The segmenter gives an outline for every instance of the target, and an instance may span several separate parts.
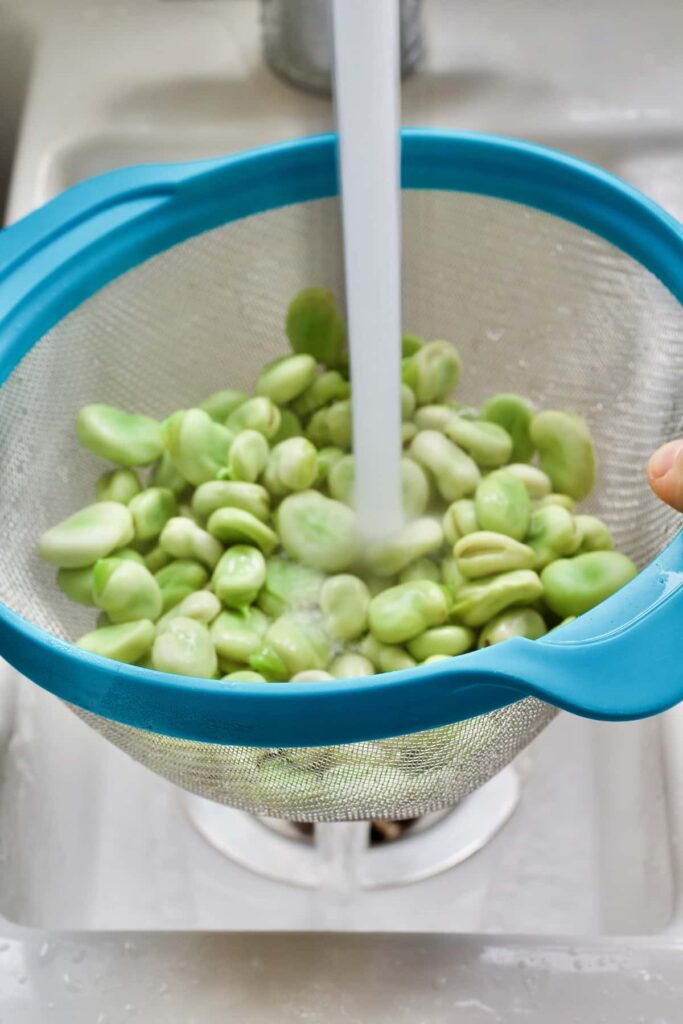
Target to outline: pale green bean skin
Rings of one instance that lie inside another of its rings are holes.
[[[537,574],[531,570],[515,570],[464,585],[457,592],[451,613],[453,618],[464,625],[474,628],[480,627],[508,607],[519,604],[528,604],[543,596],[545,587]]]

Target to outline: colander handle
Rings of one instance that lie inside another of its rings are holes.
[[[513,687],[571,712],[598,719],[634,719],[662,712],[683,699],[683,536],[682,530],[670,545],[642,572],[619,592],[569,625],[537,641],[518,639],[477,652],[479,670],[498,677],[494,682]]]

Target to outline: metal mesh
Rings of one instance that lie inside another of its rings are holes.
[[[572,408],[586,416],[593,430],[600,460],[599,486],[587,506],[606,519],[620,547],[642,566],[675,533],[677,518],[650,495],[642,467],[657,445],[683,431],[683,312],[673,297],[642,267],[601,240],[555,218],[498,200],[440,192],[407,192],[404,197],[404,328],[432,338],[450,338],[462,353],[464,368],[459,394],[474,404],[497,391],[518,390],[542,406]],[[74,415],[82,403],[102,401],[160,416],[193,404],[218,387],[250,388],[261,365],[286,351],[283,322],[286,305],[299,289],[316,283],[342,294],[342,264],[337,201],[323,200],[262,214],[197,236],[128,272],[76,309],[35,346],[0,391],[0,514],[9,542],[0,549],[0,599],[18,613],[59,636],[72,640],[92,627],[93,612],[70,603],[56,588],[53,571],[35,556],[40,532],[92,499],[94,480],[103,467],[74,441]],[[311,820],[407,817],[456,802],[501,769],[549,722],[555,710],[529,698],[467,722],[413,736],[328,748],[266,750],[183,741],[124,726],[75,709],[80,716],[130,755],[191,792],[266,815]]]

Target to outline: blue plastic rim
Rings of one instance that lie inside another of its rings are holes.
[[[128,666],[88,654],[38,628],[0,604],[0,653],[23,674],[64,700],[106,718],[173,737],[210,742],[262,746],[322,745],[374,739],[436,727],[499,708],[530,695],[571,711],[598,719],[632,719],[657,713],[683,700],[683,659],[679,658],[683,618],[683,532],[631,584],[571,625],[538,641],[518,639],[427,667],[360,680],[277,685],[199,680]],[[106,283],[148,258],[202,231],[271,209],[338,194],[335,136],[302,139],[207,162],[136,167],[110,173],[75,186],[0,235],[0,384],[49,328]],[[683,303],[683,228],[654,203],[614,176],[566,155],[524,142],[493,136],[415,129],[402,132],[402,187],[467,192],[518,202],[573,222],[612,243],[645,266]]]

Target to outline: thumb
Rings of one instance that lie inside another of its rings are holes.
[[[652,456],[649,461],[647,472],[649,484],[654,492],[659,498],[679,511],[683,511],[683,439],[669,442],[658,449]]]

